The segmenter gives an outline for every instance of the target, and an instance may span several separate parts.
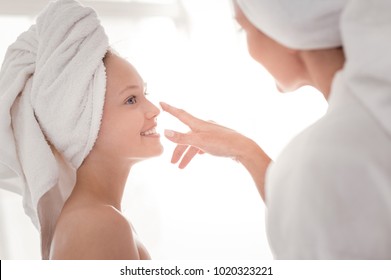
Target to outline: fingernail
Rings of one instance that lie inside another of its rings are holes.
[[[171,130],[166,130],[168,129],[164,130],[164,135],[167,137],[173,137],[175,134],[175,132]]]

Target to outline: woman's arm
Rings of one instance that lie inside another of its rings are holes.
[[[170,140],[178,144],[172,156],[172,163],[180,161],[179,168],[185,168],[195,155],[199,153],[208,153],[212,155],[223,157],[229,157],[234,159],[241,163],[248,171],[252,177],[263,200],[265,200],[264,180],[267,168],[271,160],[261,148],[252,140],[233,130],[212,122],[207,122],[199,119],[182,110],[169,105],[165,103],[161,103],[162,109],[177,118],[189,127],[192,130],[186,134],[169,130],[165,130],[165,136]]]
[[[242,153],[235,158],[245,167],[252,177],[263,200],[266,204],[265,189],[265,177],[266,171],[271,161],[271,160],[266,154],[252,139],[246,138],[247,142],[242,147]]]

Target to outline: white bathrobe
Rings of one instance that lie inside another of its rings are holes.
[[[285,148],[276,161],[269,168],[266,179],[267,227],[269,242],[275,258],[280,259],[391,259],[391,55],[391,0],[353,0],[348,3],[341,17],[341,35],[347,63],[334,79],[329,102],[329,109],[324,117],[299,135]]]

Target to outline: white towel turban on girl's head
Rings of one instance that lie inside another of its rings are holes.
[[[60,0],[49,4],[36,20],[36,24],[20,35],[16,41],[7,50],[0,73],[0,187],[22,194],[25,210],[41,233],[43,258],[47,258],[54,227],[60,212],[75,183],[76,172],[94,145],[100,127],[106,87],[106,78],[103,60],[109,46],[107,36],[94,10],[82,6],[75,0]]]
[[[238,5],[249,21],[261,31],[276,41],[285,46],[292,49],[302,50],[319,49],[337,47],[342,45],[340,33],[339,21],[342,11],[348,0],[237,0]]]

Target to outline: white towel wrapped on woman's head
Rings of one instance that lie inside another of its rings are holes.
[[[386,130],[391,136],[390,108],[391,100],[390,88],[391,84],[389,54],[391,47],[391,40],[384,34],[389,34],[390,26],[391,1],[387,0],[357,1],[351,0],[235,0],[247,19],[259,30],[286,47],[299,50],[312,50],[336,47],[343,47],[346,60],[343,71],[344,81],[348,86]]]
[[[300,50],[321,49],[341,46],[342,44],[339,25],[341,14],[348,0],[236,0],[240,8],[250,22],[258,29],[276,41],[285,46],[292,49]]]
[[[0,73],[0,187],[23,195],[23,202],[26,214],[30,216],[34,224],[41,232],[43,257],[47,259],[54,227],[59,214],[75,183],[76,171],[93,147],[99,131],[102,116],[106,86],[106,77],[103,59],[109,47],[108,38],[94,10],[80,5],[76,0],[60,0],[49,4],[37,19],[35,24],[27,31],[21,34],[16,41],[7,50]]]

